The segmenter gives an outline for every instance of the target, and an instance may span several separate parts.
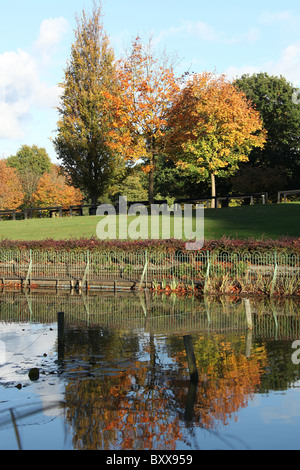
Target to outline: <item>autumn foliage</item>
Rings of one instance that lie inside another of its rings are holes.
[[[39,182],[37,190],[34,196],[34,200],[37,206],[43,207],[60,206],[67,208],[71,205],[80,205],[82,202],[84,197],[80,190],[70,185],[66,176],[60,173],[58,168],[53,165],[52,171],[43,175]]]
[[[227,425],[231,419],[237,419],[237,412],[242,408],[246,408],[253,397],[256,389],[260,386],[263,373],[268,364],[266,349],[264,345],[256,345],[253,349],[250,357],[246,357],[244,352],[235,337],[229,338],[224,335],[216,335],[213,337],[201,337],[195,346],[195,355],[200,377],[199,382],[199,387],[195,402],[195,422],[201,425],[205,429],[216,430],[220,424]],[[182,354],[178,354],[178,360],[185,363],[185,359]]]
[[[6,164],[5,160],[0,160],[0,210],[17,209],[21,204],[23,200],[24,196],[21,183],[18,177],[17,171]]]
[[[179,81],[175,76],[171,65],[165,65],[163,61],[153,55],[151,44],[144,46],[138,36],[133,42],[131,52],[125,59],[119,61],[117,69],[117,80],[119,84],[118,94],[107,94],[110,103],[110,111],[113,115],[114,119],[112,128],[109,133],[110,141],[109,145],[115,151],[123,155],[125,159],[134,162],[141,159],[144,163],[144,169],[149,175],[149,193],[150,201],[153,197],[153,175],[155,170],[157,157],[164,147],[167,123],[167,112],[173,99],[179,91]]]
[[[73,443],[75,448],[89,450],[108,450],[112,449],[129,450],[133,449],[146,450],[176,450],[185,438],[183,417],[192,399],[188,396],[189,380],[179,371],[188,371],[188,366],[181,336],[164,341],[164,356],[172,361],[172,368],[177,374],[169,375],[164,363],[159,361],[159,351],[153,334],[149,334],[149,338],[143,345],[143,355],[149,359],[137,360],[138,353],[132,354],[132,358],[126,357],[126,368],[119,366],[120,356],[118,340],[122,345],[126,338],[119,332],[106,339],[115,355],[114,360],[118,365],[113,373],[106,374],[104,379],[99,374],[99,365],[94,358],[91,362],[90,347],[82,346],[82,362],[89,361],[89,376],[84,380],[69,379],[66,387],[67,421],[75,430]],[[225,426],[237,418],[240,410],[247,407],[260,385],[264,371],[269,366],[265,344],[253,346],[250,358],[245,356],[245,348],[246,338],[232,337],[225,335],[210,334],[195,337],[195,355],[199,372],[199,382],[195,392],[192,420],[193,429],[201,428],[216,433],[221,426]],[[101,373],[105,375],[105,368],[108,363],[111,368],[112,356],[104,355],[101,349],[102,367]],[[71,363],[73,378],[79,373],[76,363]],[[122,363],[126,353],[122,350]],[[80,373],[84,374],[86,369],[82,368]]]
[[[262,148],[266,140],[266,133],[263,128],[263,124],[259,112],[254,109],[251,102],[247,100],[246,95],[242,92],[237,90],[223,75],[219,77],[209,73],[201,73],[193,76],[181,90],[169,113],[169,123],[168,150],[181,168],[188,168],[199,174],[199,178],[205,179],[211,176],[212,182],[212,196],[215,196],[215,176],[227,176],[237,170],[239,163],[248,161],[248,156],[253,147]]]
[[[151,39],[144,44],[139,36],[133,40],[125,56],[117,61],[103,28],[102,19],[102,8],[100,5],[89,18],[84,11],[75,34],[75,40],[71,50],[71,58],[66,69],[64,82],[60,85],[63,90],[59,109],[58,134],[54,142],[55,148],[62,165],[71,176],[75,185],[88,193],[94,204],[111,184],[120,165],[129,166],[137,162],[142,163],[143,169],[149,176],[149,202],[154,202],[154,174],[158,167],[158,158],[175,159],[179,167],[198,174],[200,180],[212,177],[212,195],[215,196],[215,177],[220,176],[229,176],[238,170],[239,162],[245,162],[254,147],[263,148],[266,137],[260,116],[247,99],[245,93],[239,90],[223,76],[218,77],[211,73],[175,76],[175,58],[155,52]]]

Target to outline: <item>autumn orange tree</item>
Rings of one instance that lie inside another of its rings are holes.
[[[22,203],[24,198],[24,194],[22,190],[22,186],[20,181],[16,169],[12,168],[7,165],[5,160],[0,160],[0,210],[11,209],[13,210],[18,208]]]
[[[33,198],[36,205],[40,207],[61,206],[67,208],[71,205],[79,205],[83,202],[84,197],[80,190],[72,186],[68,177],[63,174],[59,171],[59,168],[53,165],[51,172],[44,173],[40,180],[36,191]]]
[[[266,140],[266,134],[259,112],[254,109],[251,103],[243,92],[239,91],[228,81],[224,75],[219,76],[207,72],[194,75],[181,90],[170,111],[168,118],[169,130],[167,147],[170,154],[176,161],[178,166],[197,173],[200,179],[211,178],[212,198],[216,198],[216,176],[226,177],[234,173],[238,168],[239,163],[247,161],[250,151],[255,147],[262,148]]]
[[[155,168],[158,156],[164,149],[167,122],[166,118],[167,112],[174,97],[179,90],[179,80],[175,76],[171,62],[166,56],[160,57],[154,55],[151,40],[146,46],[142,42],[138,36],[132,43],[131,51],[128,56],[118,62],[117,72],[118,88],[118,94],[106,94],[112,105],[111,109],[114,117],[113,126],[109,134],[111,138],[110,147],[121,155],[129,162],[144,161],[144,171],[149,174],[149,201],[153,203],[153,185]]]
[[[247,338],[239,335],[217,334],[210,335],[199,335],[194,345],[195,357],[199,374],[199,380],[194,409],[194,422],[196,426],[200,424],[205,429],[217,429],[220,424],[227,425],[231,419],[236,418],[240,409],[246,407],[259,387],[265,370],[269,366],[265,344],[252,344],[251,356],[247,357],[245,353]],[[176,351],[175,358],[180,363],[185,363],[185,368],[188,369],[185,351]],[[180,389],[178,398],[184,403],[187,395]]]
[[[26,145],[22,145],[18,152],[14,155],[10,156],[6,160],[7,165],[15,169],[22,185],[22,190],[24,193],[23,207],[33,207],[33,195],[37,188],[40,179],[43,174],[50,171],[52,165],[51,160],[44,148],[41,148],[35,145],[31,146]]]

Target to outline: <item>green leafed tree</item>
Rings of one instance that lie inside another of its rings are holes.
[[[33,197],[39,183],[40,179],[44,173],[51,171],[52,165],[51,160],[45,149],[34,145],[33,146],[23,145],[16,154],[7,158],[6,163],[9,167],[13,168],[17,171],[24,195],[24,207],[31,207],[34,203]]]
[[[298,187],[300,182],[300,113],[299,94],[293,85],[287,81],[285,77],[270,76],[266,73],[259,73],[251,75],[244,75],[235,81],[235,86],[246,94],[247,98],[251,100],[260,114],[263,121],[264,127],[267,131],[268,137],[264,148],[254,148],[249,155],[249,165],[261,168],[279,168],[284,169],[288,185]],[[278,186],[278,190],[284,188]]]
[[[111,127],[111,116],[109,103],[106,97],[107,91],[114,92],[115,80],[114,54],[103,28],[102,19],[102,6],[95,3],[90,16],[83,10],[81,18],[77,18],[77,28],[75,32],[75,41],[71,49],[71,57],[65,70],[64,79],[60,85],[62,89],[61,102],[58,108],[59,118],[57,128],[57,135],[53,142],[61,165],[70,176],[74,186],[81,189],[92,203],[96,204],[106,189],[120,163],[115,155],[108,146],[108,133]]]

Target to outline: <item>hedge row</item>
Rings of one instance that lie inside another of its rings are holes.
[[[60,251],[73,251],[82,252],[87,250],[92,251],[134,251],[145,250],[159,252],[172,252],[185,251],[185,242],[178,240],[172,240],[120,241],[117,240],[103,241],[96,238],[83,238],[75,239],[57,240],[49,239],[38,241],[15,241],[7,239],[0,240],[0,250],[19,250]],[[222,252],[226,251],[239,253],[264,252],[276,251],[280,253],[296,253],[300,254],[300,238],[289,238],[287,237],[275,240],[269,239],[259,241],[252,239],[244,240],[225,237],[217,240],[206,240],[200,251],[207,251]]]

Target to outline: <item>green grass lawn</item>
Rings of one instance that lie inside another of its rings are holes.
[[[241,238],[246,239],[251,237],[256,239],[269,238],[276,239],[283,236],[300,237],[300,204],[283,204],[265,205],[247,206],[231,208],[225,208],[216,210],[210,209],[205,210],[205,239],[218,239],[225,235],[234,238]],[[84,237],[85,238],[96,237],[96,227],[100,218],[95,216],[86,216],[84,217],[67,217],[51,219],[36,219],[17,221],[0,221],[0,238],[15,240],[31,240],[54,239],[59,240]]]

